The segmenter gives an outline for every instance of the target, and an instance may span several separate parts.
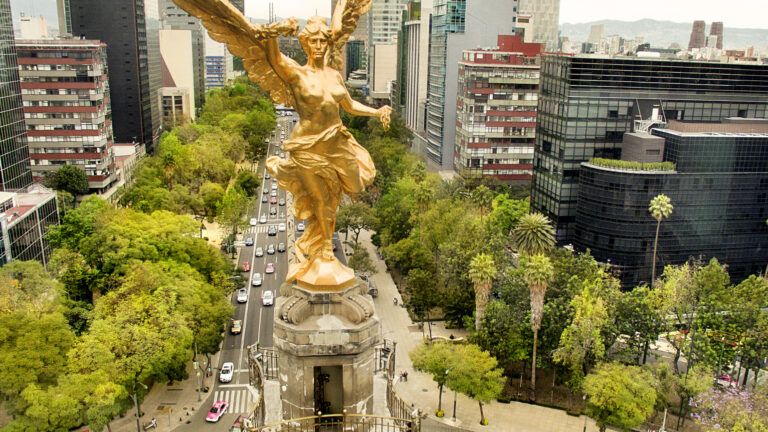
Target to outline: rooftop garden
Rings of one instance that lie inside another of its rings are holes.
[[[618,160],[602,158],[590,158],[589,163],[596,166],[625,170],[640,171],[676,171],[676,165],[672,162],[656,162],[646,163],[634,161]]]

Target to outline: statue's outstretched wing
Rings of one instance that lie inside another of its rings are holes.
[[[341,72],[344,47],[350,36],[357,26],[358,19],[370,9],[372,4],[373,0],[339,0],[336,6],[332,20],[332,41],[328,64]]]
[[[285,29],[278,29],[275,25],[257,26],[252,24],[227,0],[173,0],[176,4],[190,14],[200,18],[210,37],[219,42],[224,43],[232,54],[243,59],[243,64],[251,80],[259,84],[262,89],[268,92],[275,103],[294,106],[293,96],[286,85],[277,75],[267,61],[264,46],[264,40],[285,33]]]

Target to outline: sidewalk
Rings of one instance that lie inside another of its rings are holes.
[[[206,401],[209,393],[201,392],[199,402],[197,390],[198,379],[190,361],[187,367],[189,378],[182,381],[177,381],[170,385],[163,383],[158,383],[154,385],[141,403],[141,411],[145,414],[139,419],[142,426],[153,418],[157,419],[157,428],[151,431],[164,432],[170,431],[184,423],[196,413]],[[123,417],[115,419],[109,424],[112,432],[136,432],[135,408],[130,408]],[[216,377],[215,373],[213,376],[203,378],[203,387],[207,386],[212,388]],[[211,356],[212,365],[218,364],[219,353]],[[205,367],[205,356],[199,354],[198,358],[203,362],[202,367]]]
[[[363,231],[360,236],[361,243],[366,247],[378,271],[373,279],[379,290],[379,296],[374,301],[377,313],[382,325],[382,337],[393,340],[397,343],[396,352],[396,372],[408,371],[407,382],[396,381],[395,389],[404,401],[411,403],[429,415],[429,423],[437,422],[460,427],[468,430],[483,431],[547,432],[566,431],[571,432],[583,430],[586,421],[586,431],[599,431],[593,420],[583,416],[577,417],[568,415],[563,411],[540,406],[516,402],[502,404],[494,401],[483,407],[489,426],[479,425],[480,415],[478,403],[461,394],[457,394],[456,411],[456,421],[452,421],[454,394],[446,388],[443,396],[442,407],[446,414],[445,418],[439,419],[433,415],[438,405],[437,385],[429,375],[414,370],[408,354],[422,342],[422,331],[411,320],[402,304],[402,300],[391,277],[386,271],[385,263],[377,257],[374,247],[370,241],[370,232]],[[433,336],[449,337],[451,333],[456,337],[463,337],[467,333],[462,330],[449,330],[440,325],[433,324],[432,329]],[[398,298],[398,306],[393,305],[392,298]]]

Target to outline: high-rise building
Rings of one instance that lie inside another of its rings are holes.
[[[346,52],[345,71],[345,80],[354,71],[366,68],[366,60],[365,43],[361,40],[349,40],[345,48]]]
[[[691,35],[689,40],[688,49],[701,48],[705,47],[706,43],[705,32],[705,22],[701,20],[697,20],[693,22]]]
[[[19,22],[20,26],[20,39],[45,39],[50,37],[48,31],[47,22],[44,16],[24,16],[22,15]]]
[[[100,0],[69,0],[73,36],[99,40],[107,44],[107,53],[112,106],[117,107],[113,113],[115,142],[143,142],[151,153],[160,134],[161,122],[158,92],[162,82],[162,78],[159,39],[160,20],[158,0],[111,0],[107,2]]]
[[[457,173],[466,179],[487,177],[509,182],[529,182],[531,178],[535,138],[537,101],[539,88],[539,70],[538,61],[544,44],[523,42],[520,36],[498,35],[497,48],[464,50],[458,73],[458,91],[454,167]]]
[[[9,0],[0,0],[0,49],[5,54],[0,56],[0,73],[2,84],[0,88],[0,115],[2,119],[0,123],[0,191],[12,191],[24,189],[32,183],[32,176],[29,165],[29,153],[26,136],[17,61],[11,8]]]
[[[374,0],[368,15],[368,79],[369,97],[375,105],[389,103],[391,92],[391,83],[397,79],[398,54],[398,35],[401,28],[402,14],[410,0]]]
[[[426,137],[416,136],[414,145],[426,158],[445,170],[453,171],[456,124],[456,100],[458,81],[458,63],[461,59],[464,50],[479,47],[493,47],[497,42],[496,37],[500,34],[514,34],[517,1],[500,2],[492,0],[435,0],[433,7],[429,54],[428,81],[428,102],[426,124]]]
[[[603,23],[596,25],[591,25],[590,29],[590,33],[587,42],[595,46],[599,45],[604,37],[604,32],[605,32]]]
[[[722,50],[723,48],[723,22],[712,22],[710,30],[710,36],[717,36],[717,41],[716,48]]]
[[[162,63],[163,82],[161,88],[174,88],[179,90],[173,93],[187,92],[191,109],[186,114],[189,120],[194,120],[196,116],[195,109],[198,105],[196,95],[204,97],[204,89],[199,87],[197,72],[196,56],[192,53],[196,51],[194,32],[189,30],[162,28],[160,32],[160,47]],[[203,71],[201,78],[205,79]]]
[[[429,0],[420,1],[413,1],[408,5],[407,18],[403,23],[401,47],[403,52],[400,57],[404,64],[401,68],[402,76],[398,79],[403,97],[403,115],[406,125],[412,130],[422,135],[426,134],[424,122],[427,96],[428,59],[429,51],[430,25],[433,1]]]
[[[107,46],[99,41],[75,39],[50,39],[46,40],[17,40],[19,69],[32,172],[36,182],[65,165],[72,165],[86,172],[91,192],[101,194],[109,192],[112,185],[117,181],[112,150],[113,143],[112,118],[106,54]]]
[[[660,224],[656,276],[660,275],[666,265],[683,264],[692,257],[706,261],[714,257],[726,265],[733,281],[738,282],[750,275],[762,272],[768,259],[768,231],[765,226],[768,209],[766,190],[768,183],[768,123],[765,119],[751,124],[746,118],[734,123],[688,123],[670,121],[666,128],[651,128],[650,133],[627,134],[622,160],[642,161],[650,151],[661,161],[670,162],[675,165],[644,170],[637,164],[616,165],[606,161],[583,162],[580,167],[579,188],[573,243],[577,250],[589,250],[598,261],[607,262],[617,269],[625,286],[633,287],[643,282],[651,284],[654,242],[658,222],[647,212],[650,201],[659,194],[668,195],[674,208],[672,214]]]
[[[192,117],[193,108],[193,104],[191,92],[187,88],[169,87],[161,87],[160,92],[163,124],[165,128],[170,129],[174,127],[188,123]]]
[[[529,15],[533,30],[530,41],[532,42],[544,44],[546,50],[551,51],[557,50],[559,39],[559,22],[560,0],[519,0],[518,11],[518,15]]]
[[[227,81],[233,74],[233,58],[224,44],[215,41],[206,35],[206,51],[205,62],[206,66],[205,73],[205,86],[206,90],[224,87]]]
[[[185,30],[190,32],[192,50],[190,59],[193,76],[193,82],[190,90],[193,96],[193,112],[201,108],[204,102],[205,94],[205,31],[199,19],[188,14],[171,0],[160,0],[160,8],[161,26],[163,30]],[[181,58],[175,53],[174,46],[167,44],[163,45],[163,40],[161,37],[161,52],[162,60],[169,69],[178,69],[169,64],[177,61]]]
[[[765,118],[768,113],[768,66],[751,64],[729,64],[648,58],[544,55],[542,59],[533,179],[531,193],[531,207],[552,219],[555,224],[558,242],[573,242],[573,226],[579,194],[578,182],[581,163],[594,157],[619,158],[624,134],[635,131],[635,120],[665,121],[676,120],[715,122],[727,117]]]
[[[59,37],[68,37],[72,35],[71,23],[70,2],[69,0],[56,0],[57,10],[58,25]]]
[[[59,223],[55,191],[50,190],[38,184],[34,184],[22,191],[12,193],[0,191],[0,267],[14,260],[36,260],[42,262],[45,267],[51,257],[51,250],[47,237],[49,227]]]

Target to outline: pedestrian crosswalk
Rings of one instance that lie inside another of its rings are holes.
[[[214,401],[225,400],[229,405],[227,412],[237,414],[250,412],[256,401],[254,394],[246,388],[237,388],[235,389],[224,389],[215,391],[214,396]]]
[[[266,225],[260,225],[254,226],[249,228],[248,232],[251,233],[267,233],[268,231],[268,225],[264,224]]]

